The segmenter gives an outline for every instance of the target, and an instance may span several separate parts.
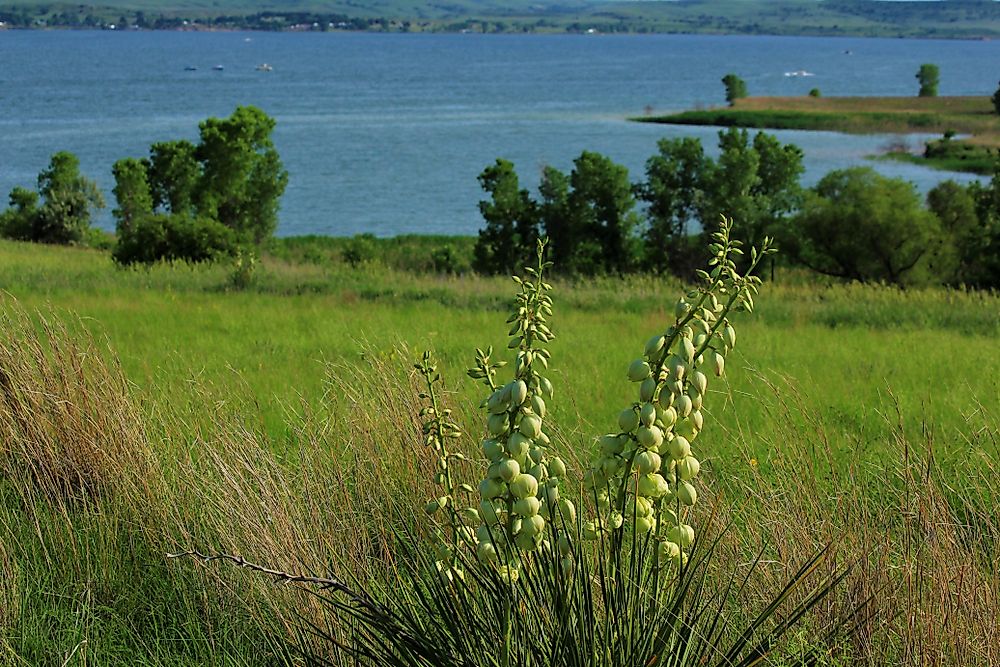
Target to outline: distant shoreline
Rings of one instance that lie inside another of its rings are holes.
[[[972,135],[962,139],[944,138],[930,143],[931,147],[923,157],[904,150],[887,152],[887,157],[947,170],[983,174],[991,173],[1000,148],[1000,120],[988,96],[916,97],[804,97],[754,97],[738,99],[734,106],[630,118],[635,122],[780,130],[828,131],[856,134],[905,133],[931,133]]]

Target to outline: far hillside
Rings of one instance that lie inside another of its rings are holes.
[[[613,33],[618,32],[803,35],[982,39],[1000,37],[1000,3],[984,0],[953,0],[948,2],[851,0],[690,0],[655,2],[615,2],[579,0],[533,2],[529,0],[458,0],[446,3],[429,3],[416,0],[319,0],[252,2],[244,0],[174,0],[166,3],[153,0],[108,0],[85,4],[20,0],[0,8],[0,19],[9,27],[145,28],[307,30],[348,29],[406,31],[551,32]]]

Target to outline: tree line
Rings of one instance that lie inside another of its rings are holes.
[[[238,254],[241,249],[255,249],[272,236],[277,224],[278,203],[289,179],[270,138],[275,121],[256,107],[238,107],[228,119],[210,118],[199,124],[199,143],[182,140],[153,143],[146,158],[123,158],[113,165],[116,232],[113,257],[119,264],[152,263],[163,260],[205,261]],[[39,174],[37,192],[18,186],[9,194],[10,207],[0,215],[0,237],[55,244],[85,243],[94,235],[89,225],[94,211],[105,205],[97,185],[79,173],[79,160],[69,152],[55,153],[48,167]]]
[[[569,175],[549,166],[543,169],[536,196],[522,186],[513,163],[499,158],[478,176],[487,198],[478,204],[484,223],[475,247],[474,268],[483,273],[508,273],[523,265],[538,236],[548,236],[556,266],[562,272],[586,275],[642,270],[687,275],[703,262],[704,235],[716,230],[722,215],[734,219],[734,235],[758,245],[765,235],[777,238],[785,261],[837,278],[905,285],[934,283],[980,287],[1000,287],[1000,160],[991,183],[963,186],[948,180],[931,189],[924,202],[912,182],[882,176],[867,166],[832,171],[811,188],[801,187],[802,151],[792,144],[782,144],[772,135],[731,128],[719,132],[719,158],[709,158],[698,138],[662,139],[656,153],[646,161],[644,181],[631,182],[626,168],[597,153],[585,151],[575,160]]]

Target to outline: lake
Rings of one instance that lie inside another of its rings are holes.
[[[256,105],[278,120],[274,140],[290,176],[280,215],[279,235],[372,233],[381,236],[409,233],[475,234],[481,223],[476,204],[483,195],[475,177],[498,156],[513,160],[525,186],[534,189],[544,164],[567,170],[582,150],[598,151],[627,166],[636,182],[661,136],[699,136],[714,150],[716,129],[632,124],[626,116],[724,104],[723,74],[734,72],[746,80],[751,95],[803,95],[816,86],[826,95],[915,95],[915,72],[924,61],[940,65],[942,95],[990,94],[996,89],[1000,42],[879,39],[656,35],[651,36],[307,33],[241,33],[0,31],[0,197],[16,185],[32,186],[53,152],[66,149],[79,155],[83,172],[100,183],[110,204],[96,223],[112,229],[111,164],[120,157],[145,155],[152,141],[197,137],[197,122],[209,116],[227,116],[240,104]],[[943,178],[972,179],[899,163],[865,161],[895,138],[784,131],[775,134],[804,148],[808,185],[831,169],[870,163],[885,175],[906,177],[924,191]],[[815,76],[785,76],[801,69]],[[910,146],[918,147],[921,137],[909,137]],[[256,70],[264,62],[274,70]]]

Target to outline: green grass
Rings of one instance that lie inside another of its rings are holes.
[[[267,665],[267,638],[287,633],[286,623],[314,608],[250,575],[163,561],[164,552],[187,546],[219,547],[288,568],[377,568],[380,497],[423,500],[430,492],[413,471],[427,471],[412,430],[416,406],[406,370],[421,349],[434,349],[452,392],[446,397],[470,432],[468,451],[476,448],[479,390],[464,374],[476,346],[503,350],[512,283],[504,278],[415,274],[375,261],[351,268],[331,246],[286,240],[277,252],[295,263],[266,256],[254,287],[245,292],[228,291],[228,267],[178,265],[121,271],[102,252],[0,241],[0,286],[4,313],[23,308],[66,321],[75,312],[100,344],[74,351],[65,358],[118,358],[130,383],[122,424],[134,424],[133,447],[154,459],[153,472],[125,485],[132,472],[108,476],[108,489],[85,506],[43,500],[5,462],[12,454],[0,446],[0,657],[1,664]],[[827,285],[780,272],[776,283],[765,284],[754,315],[738,317],[738,347],[727,363],[728,381],[711,383],[706,429],[697,442],[710,488],[719,499],[765,498],[773,510],[796,500],[790,471],[817,468],[823,476],[811,498],[823,519],[864,531],[843,504],[852,498],[903,532],[895,517],[907,486],[894,467],[904,459],[919,468],[930,450],[953,511],[969,513],[971,526],[992,526],[974,513],[1000,502],[1000,488],[987,482],[999,461],[996,406],[1000,403],[1000,295],[937,289],[903,291],[879,286]],[[595,436],[610,430],[634,391],[624,371],[650,335],[666,326],[681,286],[672,280],[638,276],[555,283],[551,421],[556,448],[585,459]],[[998,554],[990,532],[976,535],[987,570]],[[4,595],[18,606],[14,621],[4,621]],[[784,516],[797,530],[821,519]],[[779,514],[763,522],[780,542]],[[24,334],[8,328],[6,341],[16,349]],[[756,529],[758,521],[743,517],[738,525]],[[957,658],[941,664],[986,664]]]

